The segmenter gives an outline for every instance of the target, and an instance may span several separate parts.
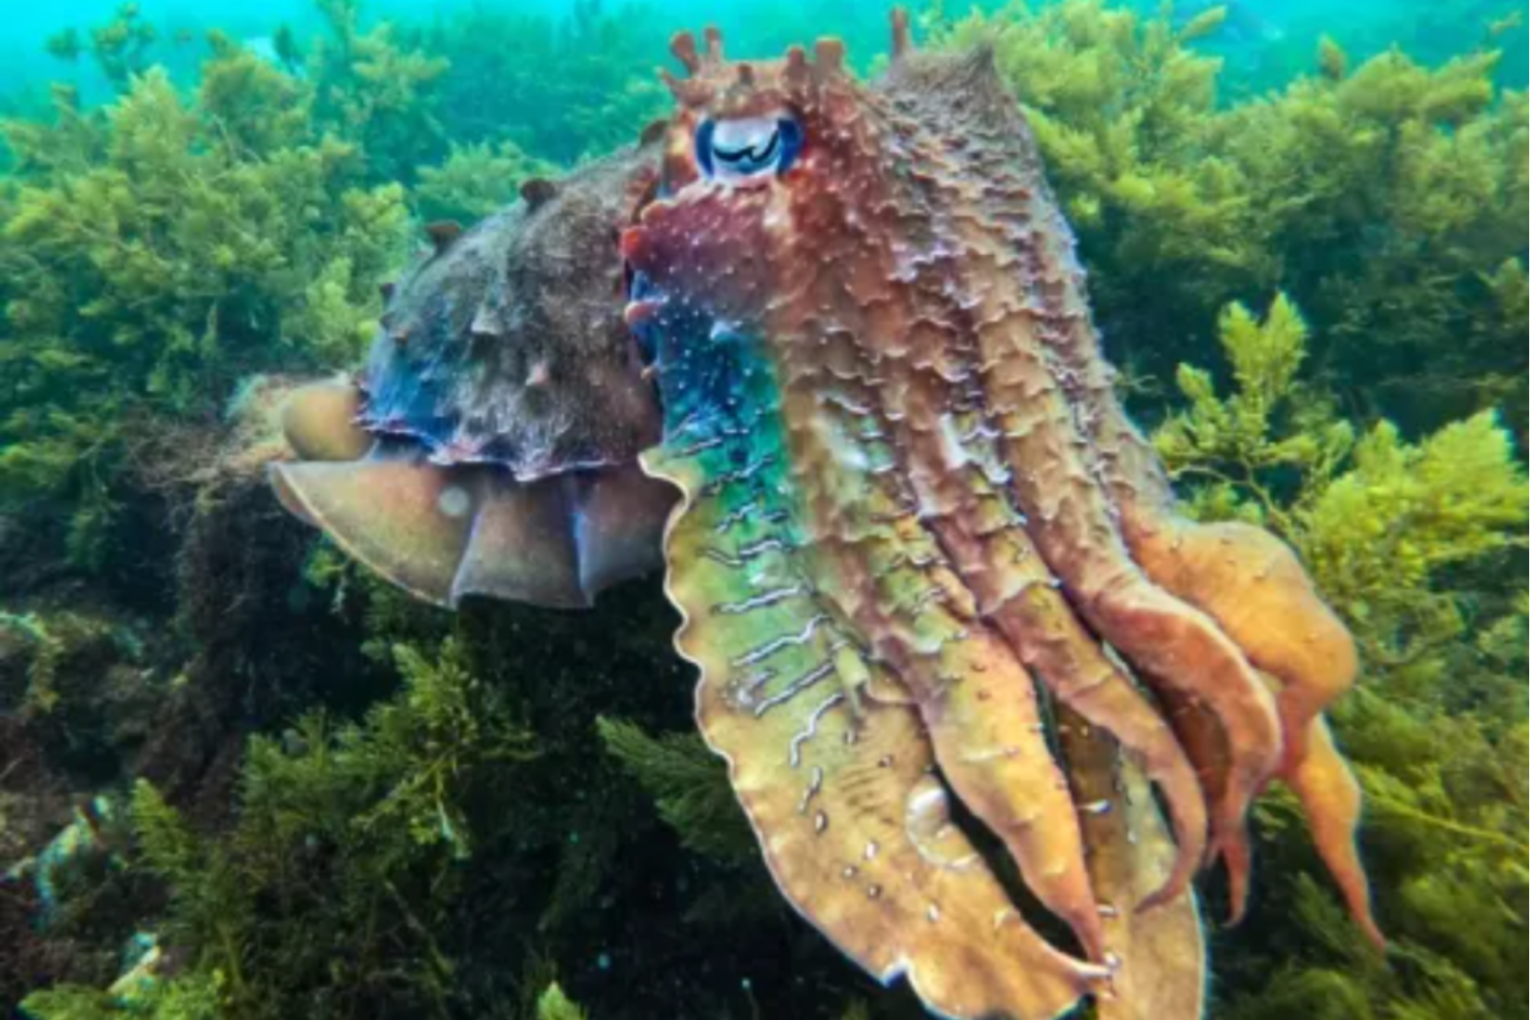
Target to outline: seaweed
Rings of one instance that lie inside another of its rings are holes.
[[[2,130],[18,162],[14,177],[0,199],[0,251],[5,330],[0,340],[0,501],[12,509],[54,496],[70,519],[69,553],[77,564],[100,567],[110,554],[108,538],[117,520],[122,475],[131,450],[167,420],[213,417],[240,377],[260,367],[310,368],[349,361],[363,349],[378,310],[377,281],[395,264],[408,220],[399,185],[364,186],[364,158],[354,145],[316,134],[294,80],[226,41],[216,40],[196,96],[184,97],[157,67],[135,77],[121,98],[103,110],[84,111],[69,92],[59,92],[51,124],[9,122]]]
[[[549,176],[556,170],[552,164],[530,156],[512,141],[506,140],[492,146],[488,143],[452,144],[448,157],[439,166],[419,168],[414,197],[421,216],[428,221],[455,221],[471,224],[518,199],[520,186],[531,178]]]
[[[654,738],[630,722],[602,718],[596,721],[602,741],[653,797],[661,816],[679,835],[684,846],[696,852],[732,862],[748,860],[755,852],[754,838],[730,788],[723,763],[707,749],[699,736],[690,733]]]
[[[137,1004],[84,989],[57,989],[31,997],[24,1007],[40,1017],[108,1016],[146,1011],[152,1016],[213,1015],[229,1017],[376,1015],[367,1003],[391,1002],[388,1012],[447,1015],[454,968],[432,931],[461,893],[460,864],[471,852],[473,832],[465,804],[477,788],[500,783],[534,752],[530,735],[489,688],[467,671],[461,647],[448,639],[434,655],[403,644],[394,649],[404,686],[396,696],[371,708],[360,724],[334,724],[321,713],[306,715],[280,737],[252,737],[242,772],[237,820],[225,834],[199,832],[144,780],[133,790],[134,863],[167,883],[172,899],[157,937],[186,955],[180,973],[156,980]],[[216,1005],[216,1012],[181,1012]]]
[[[1280,294],[1261,322],[1237,303],[1222,311],[1218,331],[1236,383],[1236,393],[1220,397],[1210,372],[1183,364],[1176,378],[1189,407],[1165,420],[1152,437],[1172,476],[1194,482],[1191,509],[1203,517],[1238,517],[1267,525],[1296,546],[1319,588],[1357,635],[1370,672],[1383,674],[1393,686],[1440,690],[1447,670],[1443,657],[1460,650],[1469,625],[1490,628],[1522,614],[1524,576],[1506,554],[1525,548],[1528,491],[1512,438],[1490,410],[1444,426],[1416,443],[1405,441],[1394,423],[1380,419],[1362,434],[1340,417],[1321,389],[1296,377],[1307,352],[1309,329],[1295,305]]]

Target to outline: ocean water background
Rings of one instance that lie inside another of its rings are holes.
[[[1327,34],[1359,59],[1395,44],[1419,59],[1438,62],[1455,54],[1475,38],[1486,40],[1489,26],[1526,9],[1514,0],[1367,0],[1339,5],[1323,0],[1237,0],[1228,5],[1230,21],[1211,48],[1232,55],[1235,66],[1267,86],[1305,65],[1319,37]],[[686,0],[650,5],[606,1],[595,8],[654,29],[717,25],[749,55],[773,55],[785,42],[834,34],[885,49],[885,4],[859,0],[827,4]],[[301,38],[321,27],[312,3],[301,0],[271,0],[256,6],[231,0],[144,0],[137,4],[144,18],[166,36],[158,55],[186,67],[195,61],[204,31],[212,27],[245,41],[269,39],[281,24],[290,25]],[[101,95],[104,84],[85,60],[76,68],[63,68],[43,52],[46,39],[63,28],[104,23],[121,7],[115,0],[63,0],[44,4],[12,3],[0,24],[0,94],[60,78],[78,82],[89,94]],[[556,0],[377,0],[362,7],[367,21],[397,19],[410,23],[431,23],[474,11],[537,13],[556,19],[569,17],[574,5]],[[1506,52],[1499,79],[1509,87],[1524,88],[1527,70],[1525,28],[1522,24],[1492,41]],[[1180,18],[1215,5],[1205,0],[1174,5]],[[1134,5],[1144,13],[1155,13],[1161,6],[1149,0]],[[989,11],[1003,5],[989,1],[965,6]],[[946,5],[947,13],[960,14],[966,7],[957,1]]]

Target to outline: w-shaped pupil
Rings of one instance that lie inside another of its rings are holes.
[[[718,159],[730,163],[764,163],[773,159],[780,143],[780,133],[779,129],[771,134],[767,142],[762,149],[750,144],[738,149],[730,149],[714,146],[714,153]]]

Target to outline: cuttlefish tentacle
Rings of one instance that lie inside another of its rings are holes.
[[[1318,595],[1291,549],[1267,531],[1237,522],[1197,523],[1179,516],[1171,486],[1149,443],[1128,419],[1114,392],[1113,371],[1103,357],[1083,293],[1083,275],[1071,250],[1071,236],[1049,195],[1031,213],[1050,220],[1054,229],[1036,232],[1031,259],[1048,281],[1054,311],[1039,334],[1054,362],[1054,376],[1066,381],[1070,399],[1083,410],[1078,418],[1087,435],[1091,469],[1106,485],[1130,552],[1154,582],[1210,615],[1256,667],[1280,681],[1276,698],[1286,741],[1282,770],[1289,770],[1301,753],[1309,722],[1352,684],[1359,665],[1351,636]]]
[[[932,386],[939,374],[910,367],[920,356],[939,357],[940,345],[911,330],[923,309],[900,310],[899,272],[878,259],[875,247],[862,244],[856,233],[834,228],[848,219],[870,227],[883,215],[878,180],[820,152],[828,177],[858,184],[804,196],[800,205],[772,209],[769,192],[681,195],[651,207],[623,243],[628,258],[663,290],[706,293],[720,321],[766,294],[775,295],[761,329],[790,371],[813,374],[805,382],[815,399],[855,410],[838,429],[846,436],[865,429],[884,434],[894,459],[883,463],[882,473],[938,476],[945,468],[933,459],[943,430],[932,399],[911,407],[920,387]],[[1050,687],[1145,754],[1170,798],[1184,854],[1168,883],[1150,902],[1170,898],[1187,885],[1204,847],[1205,810],[1189,765],[1163,722],[1119,670],[1081,652],[1093,644],[1057,591],[995,605],[995,624],[1015,654],[1046,659],[1043,676]],[[813,261],[771,257],[778,241],[776,229],[810,232],[821,256],[839,268],[840,274],[824,276]],[[964,499],[945,507],[918,507],[925,528],[953,548],[970,515]],[[1080,938],[1090,945],[1096,938],[1080,893],[1058,894],[1050,900],[1077,921]],[[802,74],[800,90],[785,99],[794,110],[812,108],[824,78]],[[735,251],[748,251],[757,262],[753,272],[720,279],[717,272]],[[1006,572],[1001,562],[985,572],[969,561],[963,585],[981,586]],[[844,464],[827,464],[823,477],[856,475],[867,457],[843,453]],[[1062,831],[1074,827],[1068,812],[1049,814],[1047,825]],[[827,413],[804,399],[803,418]],[[1018,569],[1035,574],[1052,577],[1039,562]],[[1023,525],[1011,510],[1013,533],[1023,538]],[[1074,668],[1095,667],[1082,677]],[[830,95],[824,105],[844,100]],[[745,104],[738,115],[755,112]]]
[[[1053,695],[1144,757],[1149,776],[1162,787],[1173,817],[1180,855],[1164,886],[1146,898],[1145,907],[1164,902],[1184,891],[1199,865],[1206,845],[1206,806],[1192,768],[1166,722],[1080,622],[1025,530],[1024,517],[1010,503],[1005,490],[1013,472],[1002,464],[995,431],[985,411],[977,355],[953,341],[953,330],[913,297],[949,291],[956,283],[939,261],[900,270],[885,254],[887,247],[911,249],[911,238],[895,236],[892,246],[873,248],[846,242],[837,263],[850,266],[843,300],[813,290],[810,278],[786,289],[803,291],[814,316],[833,306],[842,331],[857,323],[853,336],[860,365],[857,377],[868,380],[850,402],[870,403],[879,411],[877,427],[887,433],[922,519],[975,599],[979,609]],[[832,351],[840,345],[822,339],[815,349]],[[786,330],[777,311],[772,329]],[[868,272],[851,261],[875,263]]]
[[[977,615],[971,596],[913,514],[899,512],[869,493],[852,503],[888,520],[883,532],[854,541],[820,540],[834,583],[829,590],[847,592],[857,630],[899,673],[917,703],[943,776],[963,803],[1004,842],[1030,889],[1045,906],[1068,923],[1092,960],[1104,960],[1105,952],[1097,907],[1088,878],[1081,835],[1063,777],[1047,746],[1031,677],[1012,649]],[[801,449],[793,460],[806,472],[815,468],[815,454]]]
[[[1386,939],[1373,917],[1368,882],[1356,847],[1356,834],[1361,808],[1361,791],[1353,772],[1337,750],[1326,720],[1319,716],[1310,721],[1302,756],[1281,775],[1303,805],[1317,850],[1338,885],[1352,916],[1374,946],[1383,951],[1386,947]]]
[[[781,449],[771,455],[789,465],[791,489],[797,494],[813,582],[854,627],[858,640],[897,672],[921,709],[937,760],[959,798],[1004,841],[1037,899],[1068,922],[1091,958],[1104,958],[1097,907],[1090,891],[1076,816],[1041,729],[1032,679],[1013,649],[977,613],[976,604],[900,488],[893,432],[862,406],[871,366],[839,359],[835,339],[783,309],[764,324],[769,342],[713,330],[699,343],[750,351],[753,379],[779,379],[780,394],[724,401],[770,407],[774,426],[784,430]],[[658,291],[691,286],[686,277],[708,270],[710,243],[740,241],[719,230],[709,239],[694,231],[679,233],[648,227],[658,214],[651,209],[623,244],[628,256]],[[767,265],[737,286],[801,296],[807,281],[794,279],[783,265]],[[676,367],[659,361],[665,395],[681,388]],[[706,199],[684,211],[705,220],[709,213]],[[768,245],[751,246],[765,259]]]
[[[1142,770],[1105,735],[1089,726],[1081,717],[1065,708],[1057,712],[1057,731],[1073,794],[1078,803],[1091,806],[1081,821],[1090,850],[1089,869],[1101,906],[1107,940],[1119,958],[1111,976],[1109,992],[1096,1000],[1096,1014],[1103,1020],[1156,1020],[1200,1017],[1207,997],[1202,961],[1206,946],[1193,891],[1149,912],[1127,910],[1125,906],[1166,885],[1178,855],[1154,802]]]
[[[1114,932],[1138,963],[1118,972],[1136,1001],[1161,1001],[1194,1016],[1204,998],[1199,927],[1185,887],[1203,858],[1227,861],[1237,916],[1246,908],[1249,868],[1246,809],[1271,778],[1284,776],[1307,806],[1320,847],[1354,905],[1365,891],[1353,854],[1355,786],[1315,719],[1353,673],[1346,637],[1279,542],[1177,521],[1167,487],[1153,489],[1151,454],[1116,405],[1084,302],[1071,237],[1047,191],[1023,117],[1000,83],[989,52],[965,60],[916,54],[895,15],[896,59],[885,82],[866,90],[844,74],[843,48],[830,39],[775,64],[725,64],[679,49],[691,75],[675,87],[682,106],[666,138],[662,192],[621,240],[637,281],[628,316],[657,337],[668,453],[709,412],[733,422],[713,437],[734,454],[691,481],[704,494],[775,465],[766,493],[789,502],[796,581],[754,571],[733,607],[804,598],[852,650],[863,679],[835,664],[795,673],[811,686],[834,674],[846,703],[915,712],[935,775],[907,794],[911,803],[957,795],[1005,843],[1032,892],[1070,924],[1089,956],[1108,960]],[[1023,734],[1044,730],[1032,669],[1059,708],[1062,761]],[[1082,917],[1088,907],[1107,919],[1123,897],[1162,907],[1113,926]],[[1099,746],[1069,742],[1085,730],[1120,740],[1124,761],[1106,768]],[[1171,845],[1144,786],[1147,777],[1161,785],[1178,840]],[[1044,796],[1062,766],[1078,780],[1073,796]],[[1298,626],[1278,639],[1259,632],[1264,611]],[[1134,792],[1120,801],[1107,797],[1076,801],[1104,781]],[[800,682],[767,674],[762,686],[796,700]],[[778,841],[771,816],[756,816],[768,857]],[[944,842],[911,823],[921,853]],[[786,639],[774,624],[762,647],[774,651]],[[672,548],[671,571],[693,570]],[[1083,844],[1103,854],[1079,865]],[[768,458],[757,437],[775,430]],[[1033,1002],[1005,1006],[1029,1018]]]

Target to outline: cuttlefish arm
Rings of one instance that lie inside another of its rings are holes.
[[[1096,1001],[1100,1020],[1195,1020],[1203,1014],[1207,1000],[1205,942],[1196,896],[1193,891],[1144,911],[1132,907],[1163,885],[1175,868],[1177,851],[1156,805],[1143,767],[1102,729],[1091,726],[1077,713],[1061,708],[1056,719],[1059,741],[1089,851],[1089,871],[1101,906],[1105,936],[1115,955],[1110,987]]]
[[[772,498],[779,490],[761,475],[723,471],[722,445],[704,437],[690,446],[675,441],[642,457],[647,471],[676,485],[684,495],[665,537],[669,597],[684,615],[676,646],[702,673],[695,700],[698,723],[710,746],[727,760],[732,784],[757,834],[769,870],[789,902],[846,954],[885,984],[905,976],[923,1001],[939,1015],[967,1020],[998,1016],[1049,1018],[1067,1013],[1084,994],[1103,988],[1108,968],[1072,958],[1052,947],[1022,919],[985,861],[948,816],[949,795],[936,773],[933,749],[918,707],[899,679],[863,654],[835,609],[793,568],[780,530],[786,520]]]

